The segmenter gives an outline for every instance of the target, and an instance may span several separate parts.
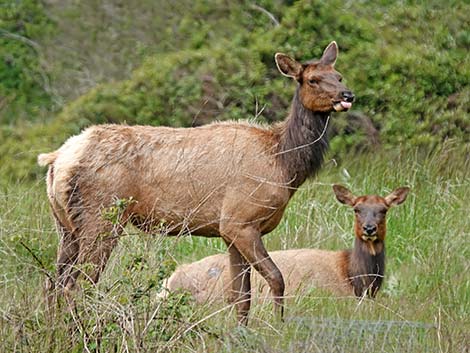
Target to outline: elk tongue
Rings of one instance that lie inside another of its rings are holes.
[[[340,102],[340,103],[343,108],[346,109],[350,109],[352,105],[352,103],[343,101]]]

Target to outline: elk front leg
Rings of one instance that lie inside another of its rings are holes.
[[[271,258],[265,248],[261,240],[261,234],[255,229],[251,227],[231,227],[230,232],[224,234],[224,236],[231,235],[230,241],[229,243],[236,248],[239,252],[260,274],[267,282],[270,287],[272,295],[273,295],[275,311],[279,313],[282,320],[283,312],[283,301],[285,285],[281,272]]]
[[[274,309],[280,316],[282,321],[284,308],[283,307],[283,302],[285,286],[284,280],[282,274],[267,252],[261,240],[260,236],[253,239],[244,241],[240,248],[241,253],[260,274],[267,282],[270,287],[274,302]]]
[[[230,260],[231,285],[230,302],[235,304],[237,309],[237,317],[239,324],[247,326],[248,321],[248,315],[251,304],[251,282],[250,284],[251,267],[249,263],[240,253],[233,244],[228,244],[228,248]]]

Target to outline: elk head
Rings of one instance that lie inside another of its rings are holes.
[[[404,202],[410,189],[407,187],[400,187],[395,190],[386,197],[382,197],[374,195],[361,196],[357,197],[352,194],[348,189],[340,185],[334,185],[333,190],[339,202],[353,207],[355,214],[355,233],[356,237],[365,242],[369,242],[373,243],[378,241],[383,242],[385,238],[386,230],[386,214],[389,208],[400,204]]]
[[[351,108],[355,96],[342,82],[342,75],[334,69],[338,53],[338,45],[333,41],[326,47],[320,60],[311,60],[302,64],[287,55],[280,53],[275,54],[275,61],[280,72],[284,75],[296,79],[300,85],[299,90],[300,100],[304,107],[312,111],[319,112],[345,111]]]

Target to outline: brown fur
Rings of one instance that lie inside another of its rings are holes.
[[[359,297],[365,295],[374,298],[382,283],[385,265],[385,227],[380,228],[378,232],[382,232],[375,241],[365,241],[357,234],[358,222],[362,228],[360,216],[355,215],[355,230],[356,236],[354,246],[352,250],[332,251],[313,249],[296,249],[270,252],[271,257],[283,274],[286,282],[285,296],[293,296],[310,288],[321,288],[339,296],[355,295]],[[165,296],[168,291],[172,292],[183,289],[189,291],[200,304],[224,298],[228,295],[232,279],[229,274],[229,258],[224,253],[205,258],[196,262],[180,266],[164,283],[165,290],[160,295]],[[386,199],[373,195],[356,198],[351,194],[345,196],[342,187],[335,185],[335,191],[340,201],[353,205],[357,202],[366,203],[370,207],[381,205],[386,205]],[[252,280],[253,296],[263,299],[267,297],[270,290],[255,272]],[[403,202],[408,192],[408,188],[400,188],[401,200],[386,207]],[[385,218],[381,221],[385,224]],[[375,249],[371,252],[371,247]]]
[[[344,274],[342,252],[338,252],[315,249],[292,249],[288,250],[270,252],[269,254],[283,275],[285,282],[285,296],[294,296],[312,287],[325,289],[336,294],[345,295],[353,294],[351,287]],[[189,291],[198,303],[205,303],[227,299],[230,293],[232,280],[229,269],[229,257],[225,254],[217,254],[192,263],[179,266],[176,270],[164,283],[165,290],[160,296],[166,295],[166,290],[170,292],[181,290]],[[255,271],[252,277],[252,294],[255,298],[265,299],[271,296],[270,288]]]
[[[231,271],[233,277],[232,300],[247,299],[237,306],[240,321],[246,323],[249,306],[249,272],[251,264],[269,284],[277,307],[281,309],[284,286],[282,275],[264,248],[260,237],[276,227],[291,196],[307,177],[313,175],[320,166],[327,143],[325,131],[329,112],[333,110],[347,110],[349,103],[343,103],[346,91],[350,103],[353,96],[338,79],[339,74],[333,68],[338,46],[333,42],[328,46],[322,59],[314,64],[301,64],[283,54],[276,54],[277,63],[284,75],[294,78],[293,66],[300,85],[292,104],[291,111],[285,122],[269,127],[242,122],[216,123],[201,127],[182,129],[163,127],[112,125],[92,126],[79,135],[71,138],[57,151],[39,156],[39,164],[50,164],[47,182],[49,200],[62,238],[57,261],[59,288],[73,288],[79,273],[77,266],[86,263],[94,265],[87,278],[96,283],[125,224],[130,221],[140,229],[147,231],[158,231],[163,222],[169,235],[189,234],[207,236],[221,236],[229,247]],[[134,199],[121,214],[118,226],[104,219],[102,213],[118,199]],[[321,77],[317,84],[308,83],[309,76],[318,72]]]

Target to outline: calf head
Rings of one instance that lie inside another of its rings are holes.
[[[334,185],[333,190],[339,202],[353,207],[355,214],[355,233],[356,237],[363,241],[368,242],[384,241],[386,232],[386,214],[389,209],[404,202],[410,189],[407,187],[400,187],[395,190],[386,197],[382,197],[375,195],[369,195],[356,197],[346,188],[340,185]]]

